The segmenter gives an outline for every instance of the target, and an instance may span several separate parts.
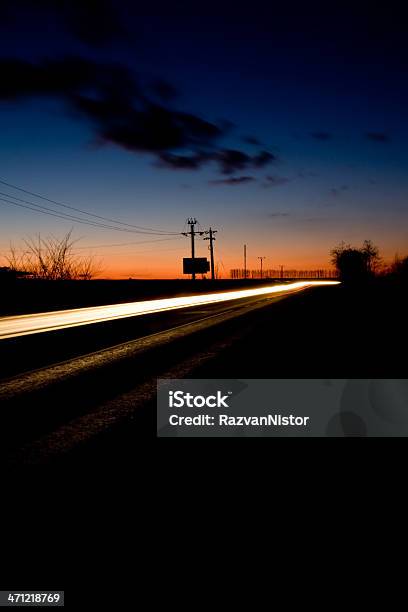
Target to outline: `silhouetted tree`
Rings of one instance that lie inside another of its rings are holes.
[[[336,268],[340,279],[346,284],[355,284],[364,282],[374,275],[380,261],[379,250],[371,241],[366,240],[361,248],[357,248],[343,242],[331,251],[331,262]]]
[[[396,254],[394,261],[390,266],[389,271],[392,275],[397,277],[401,280],[406,281],[408,280],[408,256],[401,258]]]
[[[364,255],[366,259],[367,272],[370,274],[374,274],[377,270],[381,261],[381,257],[380,256],[378,247],[373,244],[371,240],[364,240],[363,246],[361,250]]]

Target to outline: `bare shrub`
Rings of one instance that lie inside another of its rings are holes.
[[[12,244],[6,258],[10,269],[16,271],[24,271],[34,278],[50,280],[89,280],[101,273],[101,266],[92,255],[84,256],[75,255],[74,248],[76,241],[72,239],[72,229],[66,235],[61,238],[53,236],[42,238],[40,234],[24,241],[26,249],[19,255],[17,250]]]

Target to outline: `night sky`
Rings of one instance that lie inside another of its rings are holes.
[[[0,200],[0,254],[6,251],[10,241],[21,247],[23,239],[36,233],[62,235],[72,227],[82,253],[92,252],[103,259],[104,277],[181,277],[181,257],[189,255],[189,239],[171,234],[183,230],[186,217],[196,216],[202,228],[217,228],[216,260],[224,277],[232,267],[242,267],[242,244],[248,244],[248,267],[257,268],[257,256],[267,256],[265,267],[328,268],[330,249],[342,240],[355,244],[371,238],[380,248],[385,261],[407,253],[408,45],[403,17],[387,2],[387,9],[364,10],[293,3],[286,9],[273,3],[210,3],[192,8],[192,3],[149,3],[150,13],[134,8],[137,3],[94,1],[3,0],[0,10],[0,180],[54,200],[49,202],[0,183],[0,198],[29,207],[34,203],[57,213],[95,222],[98,226],[28,210]],[[57,205],[56,201],[99,216],[94,218]],[[208,243],[199,240],[196,255],[207,256]]]

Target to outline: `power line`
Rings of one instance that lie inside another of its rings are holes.
[[[86,225],[130,233],[134,233],[148,235],[162,235],[151,232],[118,227],[94,221],[83,219],[70,214],[56,211],[54,209],[28,201],[5,194],[24,203],[13,202],[4,198],[0,198],[0,201],[10,205],[12,205],[27,209],[36,212],[38,212],[74,222]],[[174,233],[174,235],[178,235],[178,233]]]
[[[66,219],[73,220],[79,223],[85,223],[89,225],[91,224],[97,227],[101,227],[111,229],[115,229],[119,231],[124,231],[148,235],[180,235],[177,233],[173,232],[166,234],[158,233],[150,231],[132,230],[125,228],[120,228],[100,222],[82,218],[72,214],[54,210],[54,209],[11,195],[0,191],[0,194],[17,201],[22,202],[36,208],[45,210]],[[0,198],[8,203],[12,203],[8,200],[4,200]]]
[[[12,205],[36,212],[42,213],[51,216],[57,217],[66,220],[77,220],[71,216],[72,217],[65,216],[56,212],[51,212],[52,209],[48,209],[45,207],[38,206],[37,208],[33,208],[32,206],[28,206],[24,204],[21,204],[17,202],[12,202],[9,200],[0,197],[0,201],[7,204]],[[93,222],[81,221],[80,223],[88,225],[92,225],[98,227],[102,227],[98,224],[94,224]]]
[[[132,249],[131,255],[141,255],[151,253],[158,254],[168,252],[176,252],[174,251],[180,252],[185,250],[184,247],[174,247],[176,248],[162,249],[146,249],[133,251]],[[93,253],[92,255],[95,257],[104,257],[104,253]],[[123,255],[123,253],[114,252],[109,254],[113,257],[114,255],[119,256]]]
[[[60,213],[50,208],[32,203],[29,203],[30,205],[14,202],[4,198],[0,198],[0,201],[10,205],[12,205],[27,209],[32,211],[56,217],[73,222],[105,229],[111,229],[131,233],[140,233],[148,235],[155,235],[148,232],[137,231],[125,228],[120,228],[113,226],[109,226],[109,225],[82,219],[66,213]]]
[[[97,248],[107,247],[114,246],[124,246],[129,245],[163,241],[170,240],[180,239],[183,237],[179,234],[171,238],[161,238],[153,240],[138,241],[134,242],[124,243],[118,243],[103,245],[97,245],[76,247],[76,249]],[[56,215],[62,215],[66,216],[67,220],[71,220],[86,223],[95,223],[90,221],[88,222],[81,219],[77,217],[70,215],[66,213],[59,213],[47,207],[42,206],[26,200],[4,193],[0,191],[0,195],[5,195],[12,198],[30,205],[49,211],[55,212]],[[1,201],[11,204],[16,204],[10,201],[3,198],[0,198]],[[156,235],[154,234],[146,233],[146,235]],[[95,226],[99,227],[99,223]],[[100,225],[105,228],[105,225]],[[110,228],[112,226],[107,226]],[[34,208],[35,212],[37,212]]]
[[[24,202],[24,204],[19,204],[16,202],[12,202],[9,200],[4,198],[0,198],[1,201],[9,204],[32,210],[35,212],[41,212],[67,220],[68,220],[98,227],[113,229],[115,226],[109,226],[101,223],[83,219],[79,217],[65,213],[56,211],[48,207],[41,205],[7,194],[0,192],[0,194],[5,195],[19,201],[20,202]],[[121,228],[116,228],[122,231],[128,231]]]
[[[88,212],[83,210],[47,197],[25,189],[0,179],[0,183],[17,190],[28,194],[59,206],[73,210],[82,214],[120,225],[130,227],[148,232],[154,232],[158,234],[164,234],[168,235],[173,234],[178,234],[178,232],[168,232],[164,230],[140,226],[124,222]],[[7,194],[2,194],[12,198],[19,199]]]
[[[138,244],[146,244],[154,242],[163,242],[169,240],[181,240],[183,236],[177,236],[173,238],[160,238],[157,240],[143,240],[135,242],[121,242],[114,244],[98,244],[91,246],[87,246],[73,247],[72,251],[76,251],[84,249],[99,249],[109,247],[113,247],[128,246]],[[132,251],[132,253],[150,253],[155,252],[160,253],[163,251],[179,251],[184,250],[184,247],[177,247],[174,249],[151,249],[140,251]],[[29,252],[25,249],[16,247],[13,247],[15,251]]]
[[[171,238],[161,238],[153,240],[149,240],[132,242],[123,243],[103,244],[85,246],[75,247],[76,248],[73,250],[84,249],[103,248],[114,247],[127,246],[158,242],[167,241],[178,240],[182,238],[182,236],[176,236]]]
[[[62,207],[70,209],[80,213],[86,215],[90,216],[113,223],[151,232],[169,234],[175,234],[178,232],[167,232],[163,230],[145,227],[127,223],[117,220],[109,218],[85,211],[67,204],[65,204],[30,191],[17,186],[0,179],[0,183],[6,185],[10,187],[39,198]],[[19,199],[9,194],[3,194],[14,199]]]

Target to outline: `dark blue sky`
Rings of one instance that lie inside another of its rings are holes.
[[[267,267],[327,265],[329,248],[341,240],[354,243],[370,238],[378,243],[387,259],[406,250],[407,194],[407,46],[402,17],[390,8],[371,12],[313,6],[284,8],[256,2],[242,8],[226,3],[208,5],[205,13],[177,2],[171,11],[153,2],[150,15],[142,14],[126,2],[65,2],[57,11],[55,2],[3,2],[0,24],[0,179],[75,207],[133,224],[168,231],[181,231],[186,216],[195,215],[202,225],[218,227],[218,260],[225,269],[241,266],[242,243],[247,242],[253,268],[258,255],[267,255]],[[61,233],[73,226],[82,246],[129,243],[158,238],[79,224],[0,202],[1,225],[0,252],[9,244],[37,231]],[[94,252],[103,257],[106,275],[129,276],[179,275],[179,258],[187,253],[189,245],[180,238],[173,241],[95,248]],[[44,202],[2,185],[0,191],[40,204]],[[198,248],[206,255],[205,242]]]

